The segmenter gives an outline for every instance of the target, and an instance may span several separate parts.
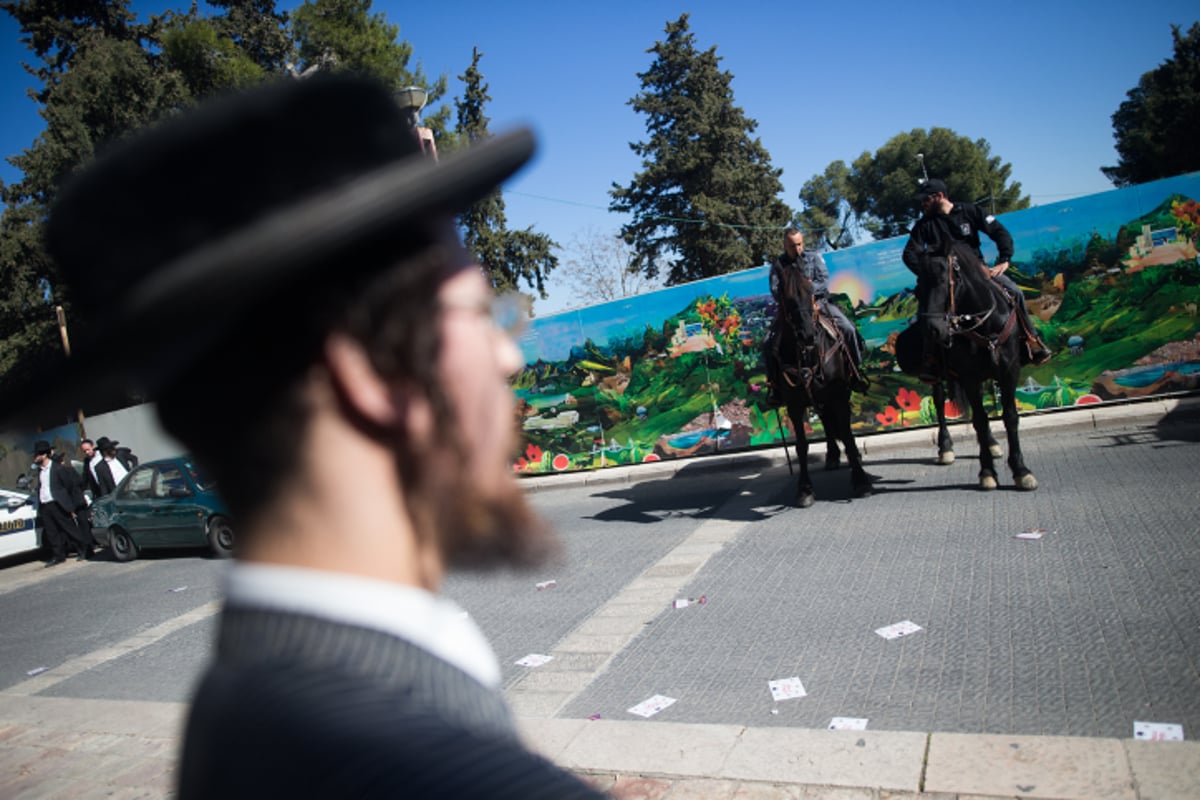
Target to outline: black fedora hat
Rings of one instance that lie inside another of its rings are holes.
[[[44,440],[38,440],[34,442],[32,450],[34,455],[39,455],[45,453],[49,453],[52,451],[52,447],[48,441]]]
[[[96,449],[102,453],[110,448],[112,448],[119,444],[119,441],[111,440],[107,437],[101,436],[96,442]]]
[[[265,306],[279,287],[310,280],[330,264],[346,269],[335,257],[374,239],[388,239],[403,251],[404,234],[460,212],[490,192],[532,157],[535,142],[528,129],[497,136],[436,161],[425,155],[403,111],[381,85],[366,79],[343,75],[284,80],[219,99],[165,121],[115,146],[65,185],[51,211],[46,230],[47,248],[72,292],[73,311],[89,331],[64,372],[61,364],[36,380],[64,410],[111,400],[132,390],[150,397],[255,309]],[[48,395],[25,399],[7,385],[0,393],[0,418],[30,410],[33,399],[45,407]]]

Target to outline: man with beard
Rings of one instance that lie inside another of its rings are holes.
[[[64,188],[48,222],[48,248],[97,323],[96,367],[81,385],[118,393],[135,386],[155,398],[162,426],[210,469],[239,527],[237,557],[228,574],[215,655],[193,699],[178,776],[180,798],[339,797],[597,797],[595,790],[522,747],[502,695],[497,659],[471,619],[437,593],[449,568],[533,564],[547,552],[550,538],[511,476],[513,398],[506,381],[523,360],[495,314],[498,299],[456,233],[454,215],[491,192],[531,156],[534,142],[526,130],[500,136],[436,163],[426,157],[391,95],[373,83],[342,76],[288,81],[228,97],[167,121],[109,151]]]

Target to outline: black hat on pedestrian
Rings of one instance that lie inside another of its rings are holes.
[[[111,440],[107,437],[101,436],[96,442],[95,446],[97,450],[103,453],[109,449],[116,447],[119,443],[119,441]]]
[[[253,314],[267,308],[281,289],[383,267],[381,263],[338,257],[376,245],[401,258],[429,241],[430,231],[487,194],[529,160],[535,148],[532,132],[523,129],[494,137],[436,161],[425,154],[407,116],[387,90],[372,80],[344,75],[282,80],[222,98],[162,122],[112,148],[65,185],[52,208],[46,228],[47,247],[71,290],[72,312],[86,323],[87,335],[70,360],[41,371],[34,385],[58,390],[59,404],[72,409],[138,392],[151,398]],[[45,405],[47,398],[7,384],[0,392],[0,419]],[[465,254],[455,268],[471,263]]]
[[[38,440],[34,442],[32,451],[35,456],[52,452],[52,447],[48,441],[44,440]]]
[[[934,178],[925,180],[918,191],[914,196],[914,200],[921,200],[939,193],[946,194],[947,190],[945,183],[939,179]]]

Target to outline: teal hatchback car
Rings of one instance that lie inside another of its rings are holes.
[[[141,463],[125,476],[114,491],[95,500],[92,507],[94,537],[103,545],[107,545],[117,561],[131,561],[144,549],[207,546],[219,557],[227,557],[233,553],[234,531],[229,513],[216,491],[215,484],[188,455]]]

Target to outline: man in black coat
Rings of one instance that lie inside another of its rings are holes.
[[[200,682],[186,729],[177,789],[180,799],[290,797],[598,798],[596,790],[523,747],[503,696],[497,659],[474,622],[438,592],[449,568],[536,564],[553,542],[512,476],[514,399],[506,380],[524,365],[483,272],[460,242],[455,216],[493,191],[533,155],[533,137],[527,130],[496,136],[436,162],[424,155],[404,113],[382,86],[344,75],[283,81],[180,114],[115,147],[62,188],[47,225],[47,246],[93,323],[89,354],[76,353],[59,384],[76,403],[134,388],[155,400],[162,426],[210,471],[240,528],[212,663]],[[213,391],[214,376],[237,376],[237,391]]]
[[[96,448],[100,455],[100,459],[94,470],[99,490],[97,496],[107,495],[114,491],[119,483],[132,468],[132,463],[120,453],[121,449],[128,451],[128,448],[117,448],[118,442],[102,436],[97,440]]]
[[[51,445],[46,440],[38,440],[34,446],[34,462],[39,471],[38,481],[39,515],[51,556],[46,566],[51,567],[65,562],[68,542],[74,543],[78,554],[76,560],[85,561],[91,558],[91,534],[85,520],[81,521],[78,517],[86,514],[86,506],[83,495],[82,482],[71,467],[66,466],[53,458]]]

